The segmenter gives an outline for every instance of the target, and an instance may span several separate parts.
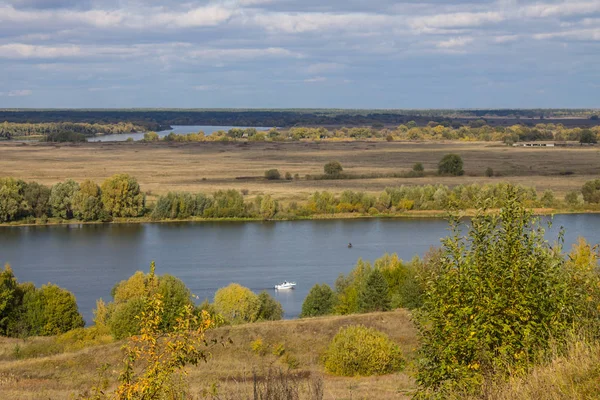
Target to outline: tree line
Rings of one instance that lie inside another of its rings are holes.
[[[318,109],[138,109],[114,110],[93,110],[80,109],[76,110],[0,110],[0,121],[27,123],[70,122],[112,124],[130,122],[146,126],[156,126],[150,129],[166,130],[173,125],[200,125],[286,127],[303,125],[352,126],[365,126],[377,124],[392,125],[404,124],[413,120],[420,126],[426,125],[429,121],[467,124],[475,118],[501,117],[503,118],[489,118],[489,123],[502,124],[522,118],[551,119],[568,118],[561,121],[583,125],[586,120],[598,115],[598,110],[584,109],[520,109],[486,110],[372,110]],[[569,117],[577,117],[581,119],[574,119]]]
[[[423,140],[427,141],[446,140],[477,141],[501,141],[508,144],[526,141],[575,141],[587,144],[597,143],[600,133],[600,126],[585,128],[568,128],[561,124],[541,123],[531,126],[520,124],[505,127],[488,125],[482,120],[475,120],[466,125],[431,121],[424,126],[418,126],[415,121],[410,121],[395,128],[371,127],[346,127],[329,129],[324,127],[294,127],[287,129],[273,128],[267,131],[259,130],[252,128],[234,128],[227,131],[218,131],[207,136],[202,131],[188,135],[171,133],[161,139],[155,132],[148,132],[144,137],[143,141],[150,142],[181,142],[228,141],[246,140],[251,141],[277,141],[322,140],[328,141],[343,140],[370,140],[375,139],[391,141]]]
[[[4,121],[0,126],[0,136],[8,139],[18,136],[53,136],[70,132],[80,134],[86,136],[92,136],[98,134],[118,134],[140,132],[147,130],[147,127],[130,122],[123,122],[114,124],[65,122],[39,123],[13,123]]]
[[[392,215],[413,210],[420,210],[475,209],[482,199],[487,199],[491,207],[499,208],[505,203],[512,187],[509,183],[459,185],[452,187],[441,185],[403,186],[387,188],[378,195],[364,192],[347,190],[338,195],[325,191],[314,192],[303,205],[294,202],[284,205],[269,195],[258,195],[253,198],[248,197],[246,191],[231,190],[219,190],[210,195],[202,193],[172,192],[159,196],[153,204],[147,204],[146,197],[135,178],[125,174],[116,174],[99,185],[89,179],[80,184],[70,179],[51,186],[9,178],[0,178],[0,223],[16,222],[35,223],[46,223],[52,218],[59,221],[68,220],[109,222],[116,218],[146,218],[151,220],[218,219],[228,218],[269,219],[293,219],[324,215],[356,214],[379,216]],[[567,208],[594,207],[600,203],[600,180],[593,180],[584,184],[581,190],[568,192],[563,200],[557,199],[553,191],[547,189],[539,196],[534,188],[519,186],[515,188],[528,208]]]

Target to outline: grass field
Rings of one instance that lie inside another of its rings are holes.
[[[416,385],[411,377],[413,353],[417,345],[416,332],[407,310],[398,310],[392,312],[259,323],[224,327],[212,331],[208,338],[230,338],[233,343],[211,348],[212,357],[208,363],[188,368],[191,391],[195,398],[201,398],[202,391],[215,385],[221,395],[228,395],[238,399],[251,397],[253,370],[261,377],[268,367],[288,369],[288,364],[271,354],[260,356],[251,351],[250,343],[259,337],[268,345],[284,344],[285,352],[297,360],[298,364],[293,371],[303,385],[306,380],[323,377],[324,399],[407,399]],[[22,352],[27,352],[27,346],[41,348],[51,342],[53,338],[33,338],[26,341],[14,339],[0,338],[0,398],[5,399],[62,399],[71,398],[91,387],[97,380],[97,369],[104,363],[111,363],[107,376],[115,383],[120,370],[119,363],[122,359],[120,348],[122,342],[92,347],[73,352],[15,360],[15,347],[20,346]],[[410,364],[404,372],[379,377],[347,378],[336,377],[325,374],[319,360],[328,343],[341,326],[363,324],[386,332],[401,348]]]
[[[50,184],[69,178],[81,181],[88,178],[99,182],[116,173],[129,173],[138,179],[144,191],[154,194],[161,194],[172,190],[210,192],[220,189],[246,189],[253,195],[270,193],[280,200],[305,200],[309,194],[317,190],[340,192],[347,189],[379,192],[390,186],[440,183],[449,185],[506,181],[535,187],[539,190],[553,189],[560,198],[569,190],[579,189],[585,181],[596,178],[600,172],[600,149],[592,147],[552,148],[515,148],[492,143],[366,142],[303,142],[281,143],[277,142],[191,143],[117,143],[57,144],[0,142],[0,176],[8,176]],[[330,160],[339,160],[349,174],[388,174],[408,172],[417,161],[423,163],[427,176],[420,178],[390,178],[339,180],[304,180],[306,174],[317,175],[323,173],[323,165]],[[435,177],[438,162],[446,153],[456,153],[463,156],[465,175],[461,177]],[[290,181],[267,181],[263,179],[264,171],[275,167],[282,173],[298,174],[301,179]],[[490,178],[483,176],[489,166],[497,176]]]

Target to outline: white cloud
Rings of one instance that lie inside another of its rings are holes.
[[[301,58],[302,55],[280,47],[270,47],[268,48],[240,48],[224,49],[212,48],[192,50],[187,53],[190,57],[197,58],[223,59],[227,60],[242,59],[249,59],[263,57],[288,57]]]
[[[316,76],[318,77],[309,78],[304,80],[305,83],[315,83],[324,82],[328,79],[327,78],[320,76]]]
[[[551,39],[556,38],[565,38],[577,40],[592,41],[600,41],[600,28],[593,29],[582,29],[565,31],[559,32],[545,33],[537,34],[533,35],[534,39],[539,40]]]
[[[394,18],[389,16],[375,14],[359,13],[331,14],[333,13],[256,13],[245,17],[245,22],[259,26],[269,31],[279,31],[287,33],[300,33],[333,30],[362,31],[374,29],[380,29],[384,26],[390,25]]]
[[[470,12],[456,13],[451,13],[422,16],[413,18],[409,21],[409,25],[414,29],[419,31],[434,28],[451,28],[474,27],[489,23],[497,23],[502,21],[506,18],[501,12],[490,12],[468,13]]]
[[[18,59],[39,58],[47,58],[70,57],[76,56],[81,54],[81,48],[78,46],[39,46],[18,43],[1,45],[0,46],[0,58]]]
[[[0,96],[15,97],[22,97],[29,96],[33,93],[32,92],[31,90],[11,90],[13,91],[5,92],[0,92]]]
[[[500,35],[502,36],[498,36],[494,37],[494,41],[497,43],[504,43],[513,42],[519,39],[520,37],[520,35]]]
[[[522,7],[519,11],[518,14],[525,17],[536,18],[545,18],[559,16],[579,15],[592,13],[596,12],[600,12],[600,2],[596,0],[592,1],[564,1],[560,3],[538,3],[531,5]]]
[[[308,66],[306,72],[310,74],[319,74],[337,71],[341,69],[345,68],[345,65],[337,63],[316,63]]]
[[[435,46],[441,49],[449,49],[460,48],[465,46],[473,42],[473,38],[467,37],[456,37],[458,38],[453,38],[443,41],[438,42]]]

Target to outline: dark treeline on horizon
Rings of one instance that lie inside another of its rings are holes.
[[[167,109],[58,109],[54,110],[14,109],[0,110],[0,122],[35,123],[65,122],[99,124],[131,123],[145,127],[149,130],[168,130],[173,125],[253,126],[274,127],[288,127],[302,125],[339,126],[396,125],[414,121],[420,126],[426,125],[431,121],[439,122],[446,121],[456,125],[467,124],[474,118],[484,118],[489,125],[502,126],[509,126],[517,123],[534,124],[542,122],[549,123],[560,123],[566,126],[590,126],[599,125],[598,110],[574,109],[549,109],[461,110],[348,110],[326,109],[259,109],[249,110]]]

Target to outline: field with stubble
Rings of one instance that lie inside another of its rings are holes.
[[[208,338],[224,339],[226,345],[217,345],[210,349],[212,356],[208,362],[187,368],[191,398],[247,399],[253,397],[253,381],[255,376],[263,383],[270,365],[274,371],[290,369],[290,359],[297,361],[290,373],[296,383],[304,393],[301,398],[307,398],[308,386],[322,379],[324,399],[409,399],[411,392],[415,389],[413,361],[417,342],[416,331],[407,310],[399,310],[391,312],[327,317],[226,326],[209,332]],[[110,364],[106,376],[111,383],[110,388],[114,388],[120,372],[123,355],[120,349],[122,342],[90,347],[77,351],[47,356],[36,356],[35,351],[36,347],[45,352],[44,345],[52,342],[53,338],[33,338],[25,340],[0,338],[0,397],[7,400],[62,399],[75,398],[98,383],[98,369],[105,363]],[[385,332],[399,345],[408,363],[404,372],[384,376],[345,378],[325,374],[319,358],[341,326],[362,324]],[[253,351],[250,344],[260,337],[267,348],[266,354],[260,355]],[[285,350],[283,357],[277,357],[272,354],[272,347],[282,345]],[[17,345],[22,358],[27,353],[26,359],[15,359]],[[216,390],[219,397],[202,396]]]
[[[70,178],[80,182],[88,178],[99,182],[116,173],[127,173],[136,177],[145,191],[156,195],[171,191],[212,192],[221,189],[247,189],[251,195],[273,194],[277,199],[303,201],[315,190],[328,190],[338,193],[346,189],[379,192],[390,186],[442,183],[448,185],[505,181],[535,187],[539,190],[553,189],[560,198],[568,191],[579,189],[585,181],[596,178],[600,172],[600,149],[596,147],[540,148],[508,147],[498,143],[414,142],[351,141],[347,142],[250,142],[152,143],[110,143],[60,144],[0,142],[0,176],[8,176],[50,184]],[[420,178],[393,178],[389,177],[335,180],[307,180],[304,176],[323,174],[323,164],[332,160],[340,160],[346,173],[357,175],[377,174],[387,176],[409,172],[416,162],[422,162],[427,176]],[[438,161],[447,153],[457,153],[464,159],[465,176],[460,177],[440,177],[435,175]],[[300,179],[273,181],[263,180],[265,169],[277,169],[282,173],[298,174]],[[483,176],[488,167],[493,169],[495,176],[490,178]]]

